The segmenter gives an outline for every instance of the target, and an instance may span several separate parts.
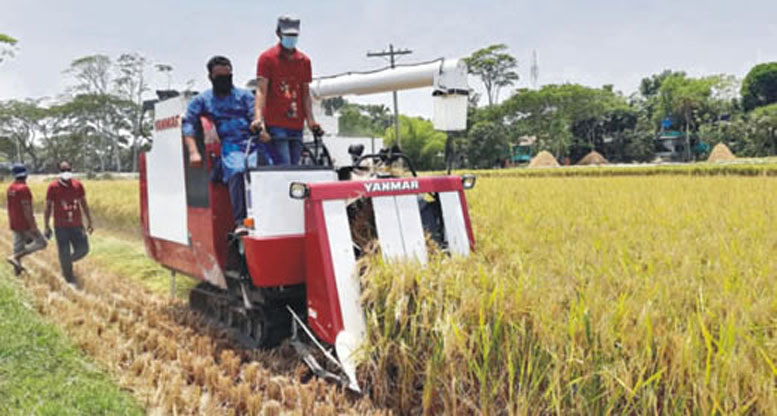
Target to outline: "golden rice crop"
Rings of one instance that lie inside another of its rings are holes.
[[[83,180],[87,201],[94,218],[96,227],[101,228],[109,228],[113,230],[137,233],[140,228],[139,221],[139,195],[138,180],[132,179],[123,179],[119,180]],[[33,194],[34,205],[37,212],[43,212],[48,182],[30,181],[28,184]]]
[[[685,165],[636,165],[628,167],[619,166],[601,167],[572,167],[537,169],[524,169],[524,168],[472,171],[480,177],[591,177],[634,176],[777,176],[777,162],[768,158],[763,160],[751,159],[739,159],[729,164],[702,163]],[[83,180],[88,201],[98,227],[133,234],[139,233],[139,198],[138,179],[90,180]],[[42,212],[48,182],[30,180],[29,185],[33,193],[36,211]]]
[[[777,407],[777,182],[775,165],[691,165],[678,167],[515,169],[480,173],[479,185],[467,194],[478,250],[469,259],[451,258],[435,253],[425,270],[411,264],[385,265],[376,257],[362,278],[369,335],[359,375],[372,403],[406,413],[771,413]],[[87,287],[94,295],[79,298],[50,278],[45,287],[62,294],[48,299],[38,285],[32,285],[39,307],[47,315],[78,305],[78,311],[99,311],[100,319],[84,321],[71,330],[88,338],[98,330],[117,340],[113,349],[122,351],[121,357],[95,342],[83,342],[111,365],[130,370],[125,382],[153,405],[180,410],[176,397],[191,395],[195,387],[203,392],[198,403],[187,402],[189,411],[237,405],[252,412],[273,413],[293,404],[312,413],[342,411],[349,405],[329,390],[315,392],[325,382],[313,381],[303,389],[278,383],[269,358],[262,358],[262,369],[242,361],[238,368],[218,337],[197,331],[193,335],[176,326],[174,335],[154,320],[194,328],[198,324],[189,317],[171,318],[156,305],[157,314],[137,314],[145,305],[140,296],[116,296],[138,287],[112,285]],[[137,227],[137,181],[84,182],[95,215],[105,221]],[[170,399],[153,399],[153,387],[142,387],[138,380],[166,380],[190,382]],[[169,355],[170,346],[183,347],[196,356]],[[130,337],[128,347],[115,349],[120,337]],[[244,381],[255,394],[245,399]],[[34,190],[40,204],[46,188]],[[178,361],[170,370],[163,360]]]
[[[469,259],[436,257],[425,270],[412,265],[386,265],[376,257],[363,281],[369,335],[360,376],[376,403],[384,403],[403,413],[472,413],[501,414],[542,413],[568,414],[699,413],[770,413],[777,409],[777,284],[777,181],[771,178],[662,176],[590,178],[483,178],[468,196],[478,249]]]
[[[724,163],[703,163],[668,165],[664,164],[643,164],[596,166],[575,166],[549,167],[542,169],[510,168],[506,169],[460,171],[456,173],[473,173],[480,177],[516,177],[520,178],[535,177],[581,177],[646,176],[777,176],[777,158],[746,159],[742,158]],[[445,174],[442,171],[423,173],[429,175]]]

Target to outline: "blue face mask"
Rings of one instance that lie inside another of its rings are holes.
[[[297,36],[292,36],[282,35],[281,38],[281,44],[284,48],[288,50],[292,50],[296,48],[296,46],[298,38]]]

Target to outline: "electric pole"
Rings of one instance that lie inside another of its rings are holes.
[[[391,43],[388,51],[374,52],[368,52],[366,57],[389,57],[391,68],[395,68],[395,55],[407,55],[412,53],[412,51],[408,49],[401,49],[395,50]],[[396,144],[401,150],[400,139],[399,120],[397,91],[396,90],[392,92],[393,96],[394,114],[394,123],[396,140]]]
[[[532,55],[532,63],[530,72],[531,84],[531,88],[536,91],[538,88],[539,68],[537,55],[536,50],[533,50]]]

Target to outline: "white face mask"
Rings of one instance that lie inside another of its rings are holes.
[[[72,172],[70,171],[65,171],[60,173],[60,178],[65,181],[72,179]]]

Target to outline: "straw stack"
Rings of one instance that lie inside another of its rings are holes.
[[[586,155],[581,159],[577,163],[577,165],[604,165],[608,164],[608,160],[601,155],[601,154],[595,151],[592,151]]]
[[[551,153],[547,151],[541,151],[531,160],[528,166],[529,168],[550,167],[560,167],[559,163]]]
[[[718,143],[713,149],[708,158],[708,162],[719,162],[736,160],[736,156],[732,153],[728,146],[723,143]]]

